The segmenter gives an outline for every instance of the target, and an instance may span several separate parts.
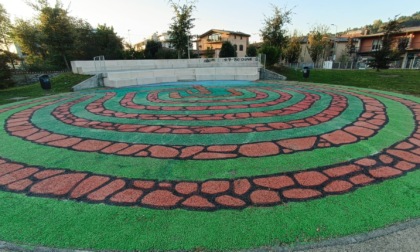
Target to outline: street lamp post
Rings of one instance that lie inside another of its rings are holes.
[[[336,59],[337,45],[337,25],[333,24],[331,24],[331,26],[335,26],[335,31],[334,44],[334,48],[333,61],[337,60]]]
[[[130,32],[132,30],[128,29],[128,41],[131,47],[131,43]]]

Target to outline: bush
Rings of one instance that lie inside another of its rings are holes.
[[[63,67],[58,66],[55,64],[53,59],[44,60],[41,58],[43,57],[30,55],[25,58],[25,62],[22,65],[23,70],[36,72],[41,71],[58,71],[63,69]]]
[[[250,45],[250,47],[249,45],[246,51],[247,56],[250,57],[256,57],[258,53],[257,50],[257,49],[254,45]]]
[[[220,53],[219,52],[219,57],[221,58],[236,57],[237,54],[236,53],[235,47],[228,41],[224,41],[226,42],[223,42]]]
[[[263,45],[259,52],[266,55],[266,64],[267,66],[271,66],[279,62],[280,57],[281,53],[280,49],[274,46],[267,45]]]
[[[176,50],[167,48],[160,48],[155,55],[157,59],[178,59],[178,54]]]
[[[0,80],[0,89],[5,89],[10,88],[15,86],[15,82],[14,84],[13,80],[9,79],[5,80]]]
[[[0,89],[3,89],[8,88],[14,86],[14,82],[11,80],[12,74],[11,70],[8,64],[8,60],[5,54],[0,54]]]
[[[162,49],[162,44],[160,41],[148,40],[146,44],[145,51],[144,49],[144,54],[146,59],[156,59],[158,51]]]

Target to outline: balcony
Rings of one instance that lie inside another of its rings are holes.
[[[214,43],[220,43],[224,41],[222,38],[217,38],[215,39],[207,39],[207,43],[211,43],[209,44]]]

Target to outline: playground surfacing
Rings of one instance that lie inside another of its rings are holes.
[[[310,241],[362,232],[419,216],[420,110],[419,98],[381,91],[321,85],[227,81],[164,84],[111,90],[90,91],[19,102],[0,107],[1,138],[0,153],[0,193],[2,220],[0,224],[0,240],[18,243],[63,248],[125,250],[242,249]]]

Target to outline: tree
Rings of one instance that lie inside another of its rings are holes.
[[[8,88],[9,87],[13,86],[13,82],[11,79],[12,74],[10,69],[7,63],[8,63],[8,59],[6,55],[2,53],[0,53],[0,89]]]
[[[3,51],[4,55],[10,64],[12,65],[13,69],[15,69],[15,60],[17,59],[17,55],[10,52],[10,50],[9,46],[12,42],[11,36],[11,32],[12,26],[7,12],[2,5],[1,3],[0,5],[0,46],[1,44],[0,49],[6,49],[4,50]]]
[[[148,40],[147,40],[144,52],[146,60],[147,59],[155,59],[158,57],[156,56],[159,50],[162,49],[162,44],[160,41]]]
[[[25,62],[30,70],[52,70],[66,68],[70,67],[68,63],[71,59],[86,60],[91,59],[95,56],[104,55],[106,59],[123,59],[123,49],[122,39],[115,33],[113,28],[106,25],[100,25],[95,29],[86,21],[70,16],[59,0],[56,3],[54,7],[49,6],[48,0],[25,1],[37,12],[37,16],[31,20],[26,20],[18,19],[12,31],[14,41],[19,44],[26,56]]]
[[[68,57],[74,49],[74,28],[71,17],[68,15],[68,11],[64,9],[60,1],[57,0],[55,6],[51,7],[47,0],[38,0],[36,1],[26,1],[26,3],[39,13],[38,14],[37,18],[32,21],[18,20],[13,31],[13,36],[16,42],[21,46],[23,51],[34,58],[41,57],[44,61],[48,59],[58,65],[64,66],[69,69]],[[57,55],[62,60],[58,61]]]
[[[123,52],[123,58],[126,59],[143,59],[145,58],[144,51],[136,51],[134,47],[131,44],[127,43],[126,42],[125,47],[126,48]]]
[[[383,23],[381,19],[377,19],[379,20],[374,20],[372,25],[371,26],[371,33],[375,33],[380,32],[381,28],[383,25]]]
[[[290,38],[289,42],[286,47],[284,51],[284,56],[288,63],[297,63],[302,49],[301,42],[301,38],[299,37],[298,36],[296,31],[293,36]]]
[[[403,27],[409,27],[420,26],[420,11],[418,11],[416,12],[410,16],[402,16],[398,18],[398,22],[400,22],[402,28]]]
[[[272,46],[264,43],[260,50],[260,53],[266,55],[266,64],[269,66],[273,65],[279,62],[281,52],[279,48],[275,46]]]
[[[384,34],[381,41],[382,43],[381,47],[373,53],[373,60],[368,63],[370,67],[372,67],[379,71],[379,69],[388,69],[391,62],[398,59],[402,53],[398,50],[398,46],[393,50],[392,48],[395,38],[394,34],[400,32],[400,23],[395,19],[391,20],[382,27]]]
[[[330,43],[328,35],[328,28],[327,26],[319,25],[312,30],[308,36],[308,52],[312,60],[315,64],[322,58],[323,58],[326,51]]]
[[[355,39],[351,37],[349,37],[347,42],[346,45],[346,53],[349,57],[350,56],[354,53],[355,53]]]
[[[44,36],[38,28],[37,24],[32,21],[28,21],[21,19],[17,19],[14,27],[12,32],[14,41],[18,43],[24,53],[28,55],[40,56],[44,60],[46,59],[48,50],[46,45],[44,43]]]
[[[252,45],[249,45],[247,48],[246,53],[248,57],[256,57],[258,53],[257,50],[256,46]]]
[[[57,0],[55,7],[45,7],[41,9],[40,18],[39,16],[40,24],[40,28],[41,32],[45,35],[45,42],[48,46],[51,52],[55,53],[61,56],[67,69],[71,69],[67,58],[70,52],[74,46],[74,26],[72,26],[70,18],[67,11],[63,9],[61,3]]]
[[[105,24],[101,25],[98,25],[98,27],[92,31],[92,39],[91,44],[94,48],[94,56],[104,55],[106,59],[114,60],[123,58],[123,53],[124,49],[123,44],[123,39],[116,34],[113,27]]]
[[[398,37],[397,48],[397,52],[401,54],[403,54],[409,43],[409,38],[407,37],[400,37],[399,39]]]
[[[291,21],[292,9],[287,9],[283,10],[275,5],[272,5],[273,11],[273,16],[269,17],[265,17],[264,23],[264,27],[260,30],[263,41],[266,44],[277,47],[280,49],[284,47],[287,43],[288,38],[286,35],[287,31],[285,29],[285,25],[289,24]]]
[[[72,17],[72,23],[74,27],[74,45],[73,49],[71,53],[71,59],[84,60],[92,60],[94,57],[102,54],[98,51],[98,47],[96,46],[97,42],[96,31],[86,20],[79,19]]]
[[[237,54],[235,48],[231,43],[230,41],[224,41],[222,44],[221,51],[220,49],[219,56],[221,58],[236,57]]]
[[[180,4],[173,1],[169,0],[169,2],[175,14],[176,15],[172,18],[173,22],[170,26],[170,30],[168,32],[170,38],[169,41],[174,48],[178,51],[178,58],[180,59],[189,49],[191,45],[190,39],[191,37],[191,29],[195,27],[193,23],[195,20],[192,16],[193,11],[195,8],[195,1],[188,1],[181,6]]]

